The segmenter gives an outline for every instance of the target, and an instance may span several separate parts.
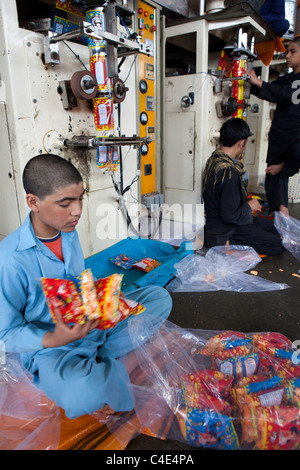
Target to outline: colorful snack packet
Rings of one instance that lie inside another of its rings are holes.
[[[131,299],[127,299],[121,291],[120,292],[119,302],[119,306],[118,308],[121,315],[121,319],[125,319],[126,318],[130,315],[137,315],[144,311],[145,307],[137,302]]]
[[[95,282],[95,286],[101,314],[98,327],[96,328],[102,329],[106,329],[114,327],[117,322],[121,320],[121,315],[119,311],[119,302],[120,296],[121,286],[123,275],[119,274],[114,274],[105,278],[96,280]]]
[[[246,402],[245,396],[253,394],[272,389],[276,389],[284,381],[279,377],[275,376],[271,378],[261,377],[253,381],[243,384],[242,380],[239,381],[237,385],[233,387],[232,392],[231,390],[232,399],[237,409],[237,410],[241,410]],[[260,400],[258,404],[261,404]]]
[[[150,258],[144,258],[133,264],[133,266],[148,273],[149,272],[157,267],[162,264],[160,262],[154,259]]]
[[[76,323],[85,324],[85,314],[81,298],[74,282],[70,280],[43,278],[41,279],[43,291],[45,295],[47,304],[48,306],[54,323],[56,323],[56,318],[57,312],[59,312],[64,322],[69,323]]]
[[[219,371],[223,373],[234,377],[234,381],[242,377],[252,375],[256,373],[258,368],[258,356],[255,352],[246,356],[242,356],[229,358],[224,360],[216,359],[215,363]]]
[[[245,334],[243,333],[228,330],[212,337],[208,340],[205,346],[199,352],[203,355],[211,355],[215,352],[225,349],[230,349],[230,342],[233,347],[241,344],[236,343],[236,341],[249,340]]]
[[[239,346],[238,346],[231,349],[230,348],[217,351],[215,351],[212,355],[215,361],[217,359],[222,360],[233,357],[242,356],[248,355],[250,352],[250,348],[248,344],[245,345]]]
[[[212,395],[220,397],[228,401],[230,400],[230,392],[234,378],[226,376],[222,373],[218,371],[214,370],[207,369],[205,370],[201,370],[195,371],[189,374],[184,375],[182,378],[183,381],[189,381],[195,385],[195,387],[200,388],[205,391]]]
[[[121,267],[126,270],[131,268],[137,261],[132,258],[122,254],[110,258],[110,261],[116,265]]]
[[[85,314],[88,319],[92,320],[100,318],[101,312],[100,307],[97,296],[97,292],[93,278],[92,271],[89,269],[83,271],[80,277],[80,291],[84,309]]]
[[[201,410],[190,407],[186,407],[177,410],[176,415],[183,436],[186,442],[187,442],[193,446],[210,448],[224,450],[234,450],[239,448],[239,443],[237,434],[233,424],[233,418],[210,410]]]
[[[294,406],[300,408],[300,378],[296,378],[298,379],[293,379],[285,381],[284,384],[284,390],[285,394],[284,399],[285,404],[288,405]]]
[[[296,450],[300,444],[300,409],[292,406],[271,406],[269,407],[260,407],[255,409],[254,413],[254,417],[257,435],[256,444],[255,448],[262,450]]]
[[[203,389],[199,388],[191,382],[183,381],[182,384],[182,404],[189,407],[196,408],[202,410],[210,410],[219,412],[230,416],[231,410],[231,405],[219,396],[214,395],[209,393]]]

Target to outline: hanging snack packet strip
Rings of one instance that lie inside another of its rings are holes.
[[[80,295],[76,287],[75,283],[69,280],[42,278],[42,286],[51,315],[54,323],[56,323],[56,318],[57,312],[59,312],[64,322],[69,323],[78,323],[82,324],[85,323],[85,314],[84,309]]]
[[[100,306],[98,301],[97,292],[93,278],[92,271],[89,269],[83,271],[80,277],[80,290],[83,304],[86,317],[90,320],[94,320],[100,318],[101,312]]]
[[[121,315],[119,311],[119,304],[121,285],[123,275],[119,274],[114,274],[105,278],[95,281],[95,286],[99,305],[101,314],[99,324],[97,328],[101,329],[105,329],[112,328],[117,322],[121,320]]]

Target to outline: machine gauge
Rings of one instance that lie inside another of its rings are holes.
[[[147,80],[142,79],[139,83],[139,88],[141,93],[144,94],[146,93],[148,89],[148,85],[146,81]]]
[[[140,121],[142,125],[146,125],[148,121],[148,117],[147,113],[143,111],[140,115]]]
[[[141,146],[141,154],[144,156],[148,154],[149,149],[147,144],[143,143]]]

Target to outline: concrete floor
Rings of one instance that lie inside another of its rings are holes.
[[[262,332],[266,331],[279,332],[288,337],[291,341],[300,340],[300,317],[299,313],[300,295],[300,278],[292,275],[300,270],[300,264],[289,251],[285,251],[282,255],[276,258],[268,257],[264,258],[255,268],[260,277],[276,282],[289,284],[290,288],[284,290],[269,292],[245,293],[227,292],[223,291],[198,293],[172,293],[173,307],[169,320],[183,328],[215,330],[232,330],[246,332]],[[180,442],[168,440],[161,440],[141,435],[129,442],[127,450],[170,450],[175,451],[186,450],[195,448]],[[300,203],[290,205],[290,215],[300,220]]]

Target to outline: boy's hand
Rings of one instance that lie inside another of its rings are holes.
[[[259,87],[261,87],[262,86],[263,80],[259,79],[256,74],[254,70],[252,69],[246,69],[245,72],[249,77],[250,79],[250,83]]]
[[[47,331],[43,338],[42,342],[43,348],[57,347],[62,346],[75,341],[82,339],[92,330],[98,326],[98,320],[88,320],[83,324],[78,324],[70,325],[64,322],[59,312],[56,312],[56,320],[55,329],[52,331]]]

